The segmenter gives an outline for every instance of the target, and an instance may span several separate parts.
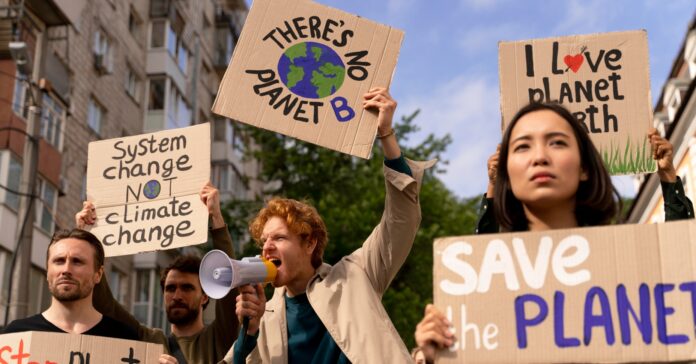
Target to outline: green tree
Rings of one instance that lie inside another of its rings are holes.
[[[379,221],[383,210],[385,193],[382,173],[383,159],[379,146],[375,146],[375,156],[369,160],[363,160],[256,128],[244,127],[244,132],[257,147],[246,153],[261,162],[262,168],[259,178],[270,187],[257,201],[233,201],[226,205],[225,211],[233,236],[243,237],[249,222],[263,205],[262,198],[270,196],[281,196],[303,200],[316,207],[323,218],[329,232],[329,242],[325,250],[324,261],[333,264],[359,247]],[[474,229],[478,199],[461,200],[445,187],[438,175],[446,164],[446,160],[441,162],[424,176],[421,192],[422,221],[411,254],[383,298],[383,303],[402,338],[409,347],[414,345],[413,333],[416,325],[422,317],[425,304],[432,301],[433,240],[438,237],[471,234]],[[394,125],[405,157],[417,160],[439,159],[451,141],[450,135],[440,137],[430,134],[420,144],[410,147],[403,147],[418,129],[414,123],[418,110]],[[247,244],[241,256],[258,255],[259,249],[253,244]]]

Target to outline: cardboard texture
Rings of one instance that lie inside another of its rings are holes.
[[[101,363],[157,363],[160,356],[163,352],[163,346],[159,344],[94,336],[61,333],[29,331],[25,332],[0,335],[0,363],[15,364],[78,364]]]
[[[453,325],[457,342],[450,350],[442,350],[438,363],[602,363],[683,361],[696,359],[696,271],[696,248],[693,243],[696,239],[696,221],[690,220],[661,224],[616,226],[559,230],[537,233],[528,232],[441,238],[436,241],[434,247],[434,304],[448,316]]]
[[[610,173],[615,175],[652,172],[656,170],[646,135],[652,121],[647,36],[645,30],[527,40],[499,43],[499,65],[502,126],[504,130],[518,110],[532,101],[557,101],[564,105],[581,121],[603,158]]]
[[[208,210],[197,195],[210,177],[210,124],[205,123],[195,126],[127,137],[93,142],[88,145],[87,198],[94,203],[98,220],[90,229],[103,243],[106,256],[116,256],[163,249],[172,249],[206,242],[208,231]]]
[[[362,95],[374,86],[389,87],[403,38],[403,32],[339,10],[308,1],[278,0],[254,0],[230,63],[221,83],[212,111],[226,117],[345,153],[364,158],[370,157],[377,131],[377,112],[362,109]]]

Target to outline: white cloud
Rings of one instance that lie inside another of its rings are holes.
[[[594,33],[606,31],[607,27],[611,22],[614,17],[616,9],[610,9],[613,3],[609,2],[596,0],[572,0],[566,2],[566,10],[565,15],[559,17],[555,27],[551,33],[554,36]]]
[[[470,197],[484,192],[487,181],[486,168],[486,161],[500,139],[500,117],[498,97],[498,88],[496,81],[477,76],[458,75],[448,82],[404,101],[400,102],[399,109],[406,114],[416,109],[422,110],[416,120],[421,129],[421,138],[430,133],[441,136],[447,133],[451,134],[453,141],[444,157],[450,162],[446,174],[441,176],[446,185],[458,195],[462,197]]]
[[[483,51],[493,51],[497,53],[497,45],[499,41],[509,41],[530,38],[528,27],[524,27],[520,24],[515,24],[509,23],[507,24],[495,24],[488,26],[480,26],[472,28],[468,28],[457,37],[457,46],[468,54],[475,55],[479,54]],[[514,34],[514,39],[510,37]]]
[[[498,7],[496,6],[506,0],[460,0],[460,8],[468,10],[488,10]]]
[[[413,12],[414,8],[418,4],[417,0],[387,0],[387,13],[389,18],[401,18],[406,17]]]

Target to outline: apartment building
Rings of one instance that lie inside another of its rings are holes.
[[[8,128],[25,130],[29,105],[36,105],[41,108],[37,195],[35,224],[33,233],[30,276],[29,315],[47,308],[50,298],[45,283],[45,251],[51,235],[56,229],[73,227],[73,217],[86,198],[87,147],[89,142],[209,122],[212,123],[212,181],[221,191],[222,198],[253,198],[259,187],[249,185],[243,176],[253,176],[259,166],[254,162],[241,159],[246,144],[231,120],[213,116],[210,109],[247,13],[245,0],[0,0],[0,158],[0,184],[9,189],[0,189],[0,296],[0,309],[5,309],[13,253],[17,243],[19,196],[11,191],[17,191],[23,166],[24,135]],[[158,273],[180,252],[164,251],[107,259],[106,274],[115,297],[143,322],[154,327],[167,328]],[[32,73],[24,79],[7,45],[10,41],[24,42],[32,60]]]
[[[674,60],[668,79],[663,86],[661,94],[654,108],[654,127],[674,145],[674,162],[675,168],[683,183],[686,194],[692,201],[696,201],[696,94],[694,90],[696,86],[696,16],[689,25],[680,49]],[[664,203],[661,191],[659,177],[655,174],[636,176],[635,181],[638,193],[628,215],[628,223],[652,223],[664,221]]]

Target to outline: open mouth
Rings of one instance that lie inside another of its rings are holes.
[[[275,258],[270,258],[269,261],[277,267],[280,267],[282,263],[279,259]]]

